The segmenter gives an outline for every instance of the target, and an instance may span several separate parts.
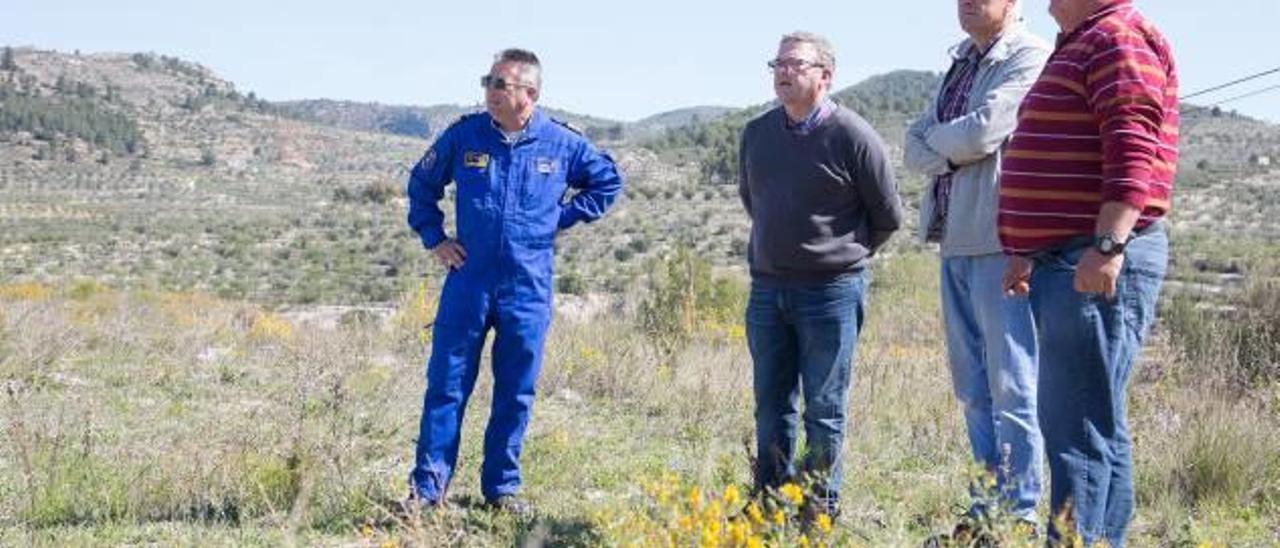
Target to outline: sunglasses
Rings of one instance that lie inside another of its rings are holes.
[[[528,84],[508,81],[501,77],[490,75],[483,75],[480,80],[482,88],[503,91],[519,88],[526,88],[533,89],[535,86]]]

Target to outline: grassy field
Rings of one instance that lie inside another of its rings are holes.
[[[673,134],[690,138],[608,143],[629,183],[605,222],[568,232],[557,242],[558,308],[524,460],[528,494],[539,510],[536,520],[521,521],[478,508],[478,458],[491,380],[484,373],[470,408],[453,508],[423,516],[394,516],[412,458],[439,271],[404,224],[403,182],[428,142],[383,132],[351,103],[329,114],[358,114],[347,130],[290,118],[200,66],[153,54],[86,56],[23,49],[0,87],[35,98],[93,102],[83,123],[127,114],[143,135],[142,149],[120,154],[75,137],[20,130],[0,135],[0,546],[47,545],[481,545],[702,545],[704,537],[741,543],[911,546],[952,528],[974,474],[944,358],[937,298],[937,260],[900,237],[875,268],[869,324],[858,349],[846,456],[845,513],[828,527],[799,531],[785,492],[758,515],[740,511],[749,481],[752,400],[742,318],[748,222],[733,186],[690,158],[731,162],[737,127],[720,121]],[[1259,160],[1279,156],[1280,134],[1272,125],[1225,113],[1204,112],[1185,117],[1172,266],[1160,320],[1130,392],[1140,494],[1135,546],[1280,545],[1280,256],[1276,170]],[[936,74],[898,71],[846,89],[843,97],[876,124],[898,158],[903,123],[922,107]],[[926,187],[923,178],[898,169],[908,208]],[[995,532],[1008,546],[1027,543],[999,522]],[[387,107],[402,114],[424,115],[412,107]]]
[[[278,545],[387,546],[410,545],[647,545],[673,538],[693,546],[708,529],[731,539],[736,495],[749,487],[750,369],[739,314],[729,313],[741,299],[742,280],[731,278],[717,284],[698,279],[717,299],[697,297],[667,323],[654,323],[655,295],[670,289],[659,280],[585,319],[559,318],[554,326],[525,454],[526,493],[539,511],[531,521],[479,508],[479,448],[488,407],[489,375],[483,373],[466,421],[461,469],[447,510],[404,519],[388,510],[404,494],[424,385],[423,366],[434,295],[428,286],[404,291],[390,317],[350,312],[332,326],[312,325],[249,303],[199,294],[113,290],[89,281],[52,286],[26,282],[0,286],[0,426],[0,545]],[[1139,504],[1133,544],[1264,546],[1280,542],[1280,384],[1272,374],[1241,376],[1237,345],[1223,344],[1199,354],[1176,342],[1204,329],[1227,330],[1193,306],[1169,306],[1175,315],[1161,323],[1131,388],[1131,412],[1137,447]],[[845,512],[828,531],[809,531],[804,543],[909,547],[952,527],[972,476],[960,414],[943,360],[934,257],[905,247],[883,258],[874,274],[868,326],[859,347],[846,453]],[[760,529],[773,545],[800,543],[801,531],[765,516]]]

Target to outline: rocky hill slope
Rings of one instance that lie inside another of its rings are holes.
[[[434,283],[437,272],[404,224],[402,189],[407,171],[433,136],[469,106],[389,106],[322,99],[284,103],[269,103],[197,64],[157,54],[71,54],[25,48],[12,50],[12,66],[0,67],[0,277],[49,280],[89,278],[113,285],[193,289],[271,302],[383,303],[426,277]],[[564,112],[554,114],[582,126],[615,154],[628,178],[627,193],[606,222],[567,234],[558,245],[561,291],[626,290],[652,271],[649,261],[674,248],[689,248],[722,269],[742,269],[748,226],[734,189],[737,135],[745,121],[770,106],[766,103],[747,108],[693,107],[627,123]],[[1183,126],[1180,189],[1173,221],[1183,228],[1211,232],[1228,227],[1233,237],[1276,237],[1280,204],[1275,187],[1280,175],[1280,127],[1225,112],[1190,108]],[[899,158],[904,126],[924,109],[939,77],[929,72],[899,71],[872,78],[839,91],[834,96],[873,123]],[[899,178],[910,207],[925,184],[922,178],[903,171]]]

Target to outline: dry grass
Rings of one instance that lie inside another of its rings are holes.
[[[750,484],[744,440],[752,434],[749,359],[732,326],[701,326],[674,354],[644,335],[627,303],[582,322],[557,320],[548,344],[546,367],[524,458],[528,495],[541,511],[535,522],[479,510],[477,476],[480,439],[488,405],[489,377],[483,374],[467,418],[454,508],[406,520],[393,517],[389,503],[403,496],[423,387],[424,319],[430,317],[429,287],[406,295],[391,322],[344,322],[331,329],[295,324],[255,305],[189,294],[111,291],[88,283],[64,287],[0,289],[0,377],[4,384],[0,457],[0,544],[132,544],[511,545],[525,540],[563,545],[617,544],[630,540],[615,520],[652,509],[652,494],[643,487],[667,477],[708,494]],[[931,533],[948,530],[965,496],[969,467],[963,427],[944,366],[936,297],[936,260],[924,252],[902,252],[885,260],[874,274],[870,320],[858,350],[846,457],[845,514],[833,525],[842,544],[917,545]],[[1200,380],[1173,374],[1186,367],[1180,355],[1158,344],[1150,359],[1155,373],[1141,376],[1132,390],[1141,501],[1134,544],[1217,541],[1248,545],[1275,542],[1280,494],[1280,388],[1253,390],[1250,399],[1198,388]]]

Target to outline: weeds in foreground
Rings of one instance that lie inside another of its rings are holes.
[[[683,350],[667,357],[658,352],[628,307],[584,323],[560,322],[552,332],[526,459],[529,495],[547,513],[529,523],[470,508],[423,519],[420,528],[384,522],[383,499],[401,497],[421,402],[425,323],[429,323],[430,289],[408,292],[393,320],[321,328],[285,315],[273,318],[256,306],[192,295],[89,289],[12,292],[0,299],[0,385],[7,387],[0,413],[0,544],[189,544],[198,537],[212,544],[363,544],[507,546],[541,540],[557,546],[637,545],[643,542],[728,545],[757,536],[761,545],[815,544],[897,546],[917,544],[934,531],[952,532],[954,504],[966,498],[964,434],[941,357],[935,295],[934,258],[907,253],[877,271],[868,329],[859,346],[843,490],[843,513],[825,537],[823,519],[814,515],[807,530],[788,488],[761,500],[756,519],[742,487],[747,466],[730,456],[750,429],[750,365],[741,341],[720,338],[713,325],[701,322]],[[1274,543],[1280,497],[1279,391],[1218,392],[1201,388],[1213,368],[1191,363],[1156,338],[1156,371],[1194,371],[1196,375],[1140,376],[1131,391],[1140,508],[1132,535],[1134,545],[1195,545],[1207,540],[1254,546]],[[466,427],[458,492],[475,492],[489,382],[483,372]],[[666,470],[679,477],[662,503],[657,488],[637,489],[638,478],[661,478]]]
[[[698,485],[668,473],[662,479],[645,484],[642,495],[634,507],[626,511],[601,512],[597,517],[607,534],[628,546],[689,546],[708,547],[821,546],[845,545],[853,541],[836,529],[832,516],[814,509],[817,503],[806,495],[806,488],[792,482],[749,498],[736,484],[730,484],[718,491],[705,491]]]

